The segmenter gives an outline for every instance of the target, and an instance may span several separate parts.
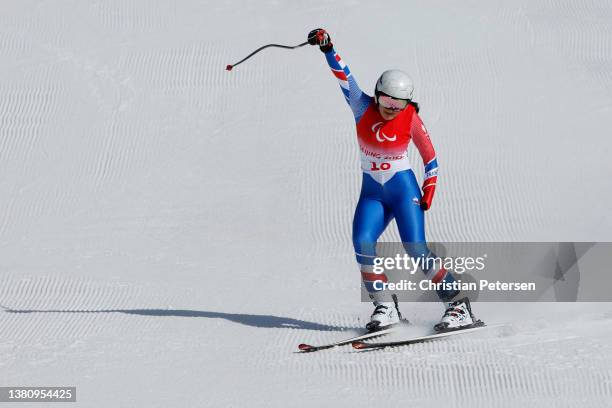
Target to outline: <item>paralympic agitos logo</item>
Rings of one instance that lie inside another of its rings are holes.
[[[390,141],[392,142],[396,140],[396,135],[394,135],[390,137],[385,134],[381,130],[383,122],[377,122],[371,127],[372,132],[375,132],[377,141],[379,142]]]

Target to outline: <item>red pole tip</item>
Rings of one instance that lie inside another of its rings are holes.
[[[352,345],[353,348],[358,349],[362,349],[366,347],[366,344],[361,342],[353,342]]]
[[[227,71],[231,71],[233,67],[232,65],[227,65],[226,68]]]

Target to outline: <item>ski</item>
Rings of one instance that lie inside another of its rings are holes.
[[[331,343],[316,346],[307,344],[299,344],[298,349],[302,352],[312,352],[350,344],[363,340],[369,339],[382,336],[390,333],[394,331],[396,327],[389,328],[371,332],[367,332],[363,334],[346,339]]]
[[[459,329],[450,330],[425,336],[417,337],[409,339],[389,342],[379,342],[371,343],[363,342],[362,339],[355,340],[351,343],[353,348],[357,350],[372,349],[379,349],[387,347],[401,346],[408,345],[430,341],[444,337],[469,333],[481,329],[486,326],[483,321],[478,321],[468,327]]]

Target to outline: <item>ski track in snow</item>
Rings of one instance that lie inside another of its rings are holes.
[[[359,275],[352,251],[350,227],[361,181],[353,118],[318,49],[266,50],[228,74],[223,68],[266,42],[298,44],[315,25],[328,28],[340,54],[367,93],[382,70],[399,67],[413,74],[423,117],[437,151],[441,168],[439,187],[427,225],[430,241],[610,241],[610,142],[606,130],[612,128],[612,5],[610,1],[466,2],[433,6],[428,3],[391,1],[381,5],[351,2],[311,2],[306,6],[271,1],[222,3],[115,0],[100,2],[7,2],[0,17],[0,246],[0,385],[77,385],[78,407],[128,406],[332,406],[403,405],[423,407],[452,403],[481,407],[612,406],[611,304],[475,304],[475,313],[488,323],[506,326],[450,339],[367,352],[341,347],[310,354],[296,354],[298,343],[318,344],[351,336],[364,326],[372,307],[359,302]],[[404,335],[424,335],[442,311],[437,304],[405,304],[401,310],[413,324]],[[418,178],[423,177],[421,160],[414,148],[409,154]],[[393,222],[381,239],[400,239]],[[585,211],[581,192],[588,192],[591,207]]]

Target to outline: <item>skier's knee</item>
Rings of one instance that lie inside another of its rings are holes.
[[[353,233],[353,243],[356,256],[357,262],[361,264],[372,264],[373,260],[376,255],[376,238],[372,236],[372,234],[366,233]]]
[[[373,234],[366,232],[360,232],[358,233],[354,233],[352,238],[355,251],[364,253],[365,252],[375,252],[377,238],[373,236]]]

